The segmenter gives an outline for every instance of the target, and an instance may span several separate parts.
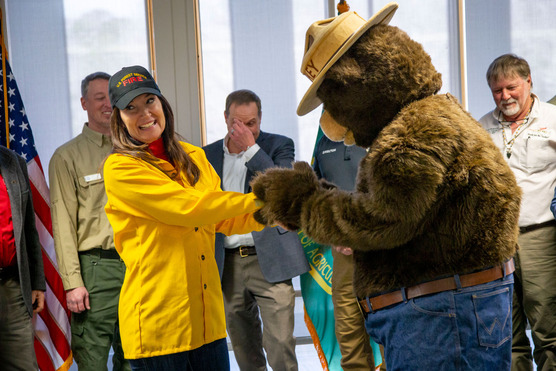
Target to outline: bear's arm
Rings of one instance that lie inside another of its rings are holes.
[[[442,200],[445,195],[446,177],[456,169],[464,173],[468,170],[455,165],[459,145],[455,135],[439,130],[427,130],[421,131],[407,130],[407,124],[393,125],[385,130],[375,143],[367,157],[362,161],[359,169],[357,191],[353,193],[344,192],[339,190],[319,191],[312,195],[302,207],[301,226],[307,234],[318,242],[334,245],[347,246],[361,250],[384,249],[397,247],[411,240],[426,228],[430,228],[426,221],[434,220],[434,214],[438,207],[442,207]],[[450,176],[450,187],[456,187],[454,178]]]

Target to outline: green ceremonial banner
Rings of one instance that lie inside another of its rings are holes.
[[[320,245],[314,241],[300,229],[298,234],[310,266],[310,271],[300,276],[301,291],[304,302],[305,314],[305,321],[316,349],[324,371],[341,371],[341,352],[335,334],[335,326],[334,311],[332,299],[332,286],[333,260],[330,246]],[[381,365],[382,359],[378,344],[371,339],[370,341],[376,366]],[[313,157],[312,165],[315,157],[316,145],[324,134],[319,126]]]
[[[310,333],[321,363],[323,370],[342,370],[340,363],[341,359],[341,352],[335,334],[334,311],[331,294],[332,260],[331,247],[315,243],[311,238],[307,236],[300,230],[298,233],[310,266],[310,271],[300,276],[301,291],[304,303],[305,315],[305,321]]]

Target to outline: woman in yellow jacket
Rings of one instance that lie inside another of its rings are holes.
[[[224,309],[219,274],[214,255],[215,231],[229,235],[263,229],[251,216],[260,206],[254,195],[221,191],[219,177],[208,162],[202,149],[179,141],[175,135],[172,110],[148,71],[140,66],[125,67],[110,78],[109,91],[112,106],[111,131],[114,148],[104,165],[105,186],[108,199],[105,210],[113,228],[116,248],[126,265],[125,279],[121,290],[119,306],[119,323],[124,353],[134,370],[229,370]]]

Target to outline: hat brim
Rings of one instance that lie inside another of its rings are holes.
[[[149,93],[159,96],[161,95],[160,91],[154,88],[148,87],[141,87],[143,88],[138,88],[130,91],[122,96],[114,105],[121,110],[125,109],[133,99],[142,94]]]
[[[302,116],[310,112],[319,106],[322,102],[315,94],[322,83],[325,75],[329,68],[372,26],[380,24],[388,24],[398,7],[397,3],[393,2],[386,5],[376,13],[359,29],[350,36],[342,46],[327,63],[316,77],[299,103],[297,110],[297,115]]]

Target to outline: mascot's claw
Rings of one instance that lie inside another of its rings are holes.
[[[295,230],[300,228],[300,216],[302,208],[304,202],[321,187],[317,178],[312,168],[305,162],[295,162],[292,169],[278,168],[270,169],[263,173],[259,174],[252,180],[251,184],[254,194],[265,203],[263,207],[255,213],[254,217],[259,223],[266,224],[278,223],[290,230]]]

